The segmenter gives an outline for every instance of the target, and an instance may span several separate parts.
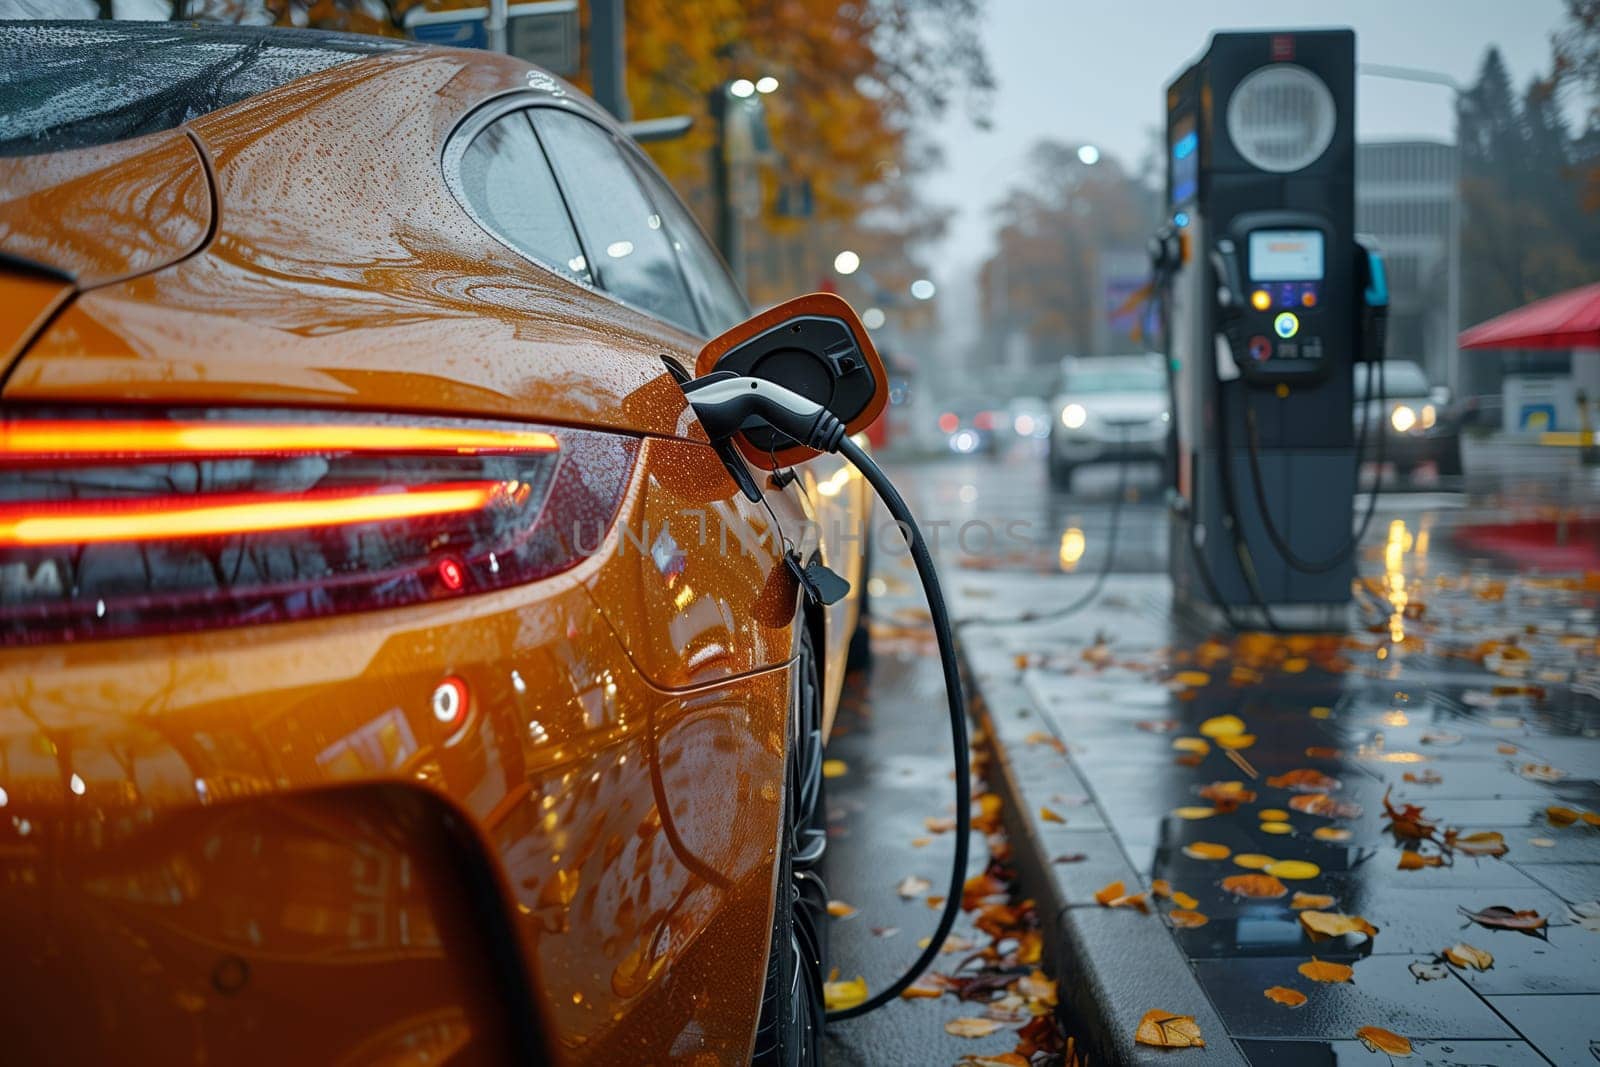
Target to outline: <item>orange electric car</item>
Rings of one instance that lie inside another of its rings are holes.
[[[679,389],[709,342],[748,316],[741,293],[665,180],[607,116],[562,81],[509,57],[352,36],[183,24],[0,23],[0,943],[4,1063],[807,1063],[815,1053],[820,1003],[821,750],[858,616],[855,595],[824,607],[804,595],[796,571],[817,560],[860,587],[865,484],[838,460],[817,458],[778,478],[709,440]]]

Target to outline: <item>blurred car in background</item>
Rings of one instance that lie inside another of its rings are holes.
[[[1070,489],[1074,472],[1082,466],[1111,461],[1149,461],[1165,466],[1170,419],[1167,378],[1159,354],[1098,357],[1068,357],[1062,361],[1062,388],[1053,403],[1049,435],[1048,467],[1051,484],[1062,489]]]
[[[1400,476],[1409,478],[1418,466],[1432,461],[1441,477],[1462,474],[1459,410],[1451,406],[1448,389],[1431,386],[1423,368],[1414,361],[1388,359],[1379,382],[1384,396],[1380,402],[1376,388],[1368,394],[1368,364],[1355,365],[1353,418],[1356,431],[1359,435],[1364,421],[1368,424],[1367,454],[1375,455],[1376,418],[1384,420],[1384,461],[1392,463]]]
[[[995,453],[998,449],[996,431],[1011,432],[1005,424],[1007,417],[1005,406],[1002,402],[986,397],[965,397],[948,401],[937,418],[937,426],[949,451],[962,455],[982,453]]]

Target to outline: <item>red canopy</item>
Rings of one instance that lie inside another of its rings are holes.
[[[1600,283],[1594,283],[1509,311],[1463,331],[1458,339],[1461,348],[1551,348],[1600,347]]]

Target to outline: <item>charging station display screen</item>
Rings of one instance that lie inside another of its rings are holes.
[[[1261,230],[1250,233],[1248,242],[1249,274],[1252,281],[1315,281],[1324,278],[1324,236],[1321,231],[1312,229],[1286,230]]]

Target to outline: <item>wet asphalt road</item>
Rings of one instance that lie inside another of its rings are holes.
[[[845,761],[849,772],[828,784],[837,827],[830,854],[830,893],[861,910],[833,926],[833,958],[845,978],[861,973],[877,989],[907,963],[937,917],[922,901],[901,901],[893,886],[909,873],[943,884],[949,860],[948,839],[916,847],[924,817],[949,813],[951,792],[940,680],[931,644],[913,633],[920,597],[903,554],[879,551],[874,574],[874,615],[879,621],[874,667],[853,679],[830,756]],[[1048,489],[1041,457],[1017,449],[1001,457],[896,463],[891,473],[926,523],[937,523],[945,580],[956,601],[971,605],[997,596],[1021,610],[1035,593],[1027,574],[1097,573],[1110,549],[1116,469],[1081,471],[1071,494]],[[1566,1011],[1600,1015],[1600,996],[1555,1000],[1589,981],[1561,982],[1563,972],[1596,970],[1582,944],[1557,959],[1518,936],[1429,926],[1429,890],[1442,886],[1477,896],[1518,889],[1548,912],[1588,890],[1587,881],[1563,889],[1560,879],[1587,879],[1572,863],[1600,858],[1592,842],[1566,841],[1533,857],[1543,871],[1493,860],[1467,860],[1442,884],[1439,872],[1376,872],[1382,785],[1389,775],[1349,772],[1350,790],[1366,807],[1350,872],[1321,856],[1333,883],[1400,883],[1411,908],[1369,961],[1354,1015],[1373,1015],[1388,997],[1398,1017],[1414,983],[1384,952],[1417,952],[1451,932],[1499,952],[1505,963],[1476,982],[1496,1010],[1478,1016],[1484,1039],[1503,1038],[1506,1044],[1470,1046],[1490,1058],[1464,1062],[1540,1062],[1504,1020],[1521,1011],[1547,1030]],[[1580,765],[1577,780],[1541,791],[1511,772],[1485,747],[1508,743],[1484,723],[1462,718],[1462,696],[1485,683],[1440,685],[1437,697],[1414,682],[1412,719],[1401,726],[1381,681],[1348,700],[1334,723],[1315,723],[1311,742],[1298,731],[1308,706],[1339,705],[1345,682],[1311,671],[1254,703],[1234,693],[1207,693],[1205,715],[1237,711],[1265,720],[1292,712],[1275,743],[1297,749],[1281,757],[1297,766],[1299,748],[1367,745],[1381,731],[1395,748],[1432,728],[1463,736],[1446,786],[1409,788],[1412,801],[1430,800],[1447,821],[1500,826],[1490,809],[1514,811],[1516,828],[1528,823],[1528,806],[1554,798],[1594,810],[1592,753],[1565,747],[1588,730],[1585,699],[1556,692],[1542,709],[1524,701],[1495,712],[1522,711],[1551,742],[1543,748]],[[1600,499],[1594,479],[1569,454],[1468,443],[1466,480],[1452,485],[1431,484],[1428,477],[1381,497],[1361,572],[1380,575],[1400,542],[1410,578],[1425,580],[1469,569],[1513,570],[1516,559],[1476,560],[1451,534],[1484,518],[1550,515]],[[944,1034],[943,1020],[970,1011],[949,997],[900,1003],[835,1030],[828,1043],[833,1064],[954,1064],[963,1054],[1005,1051],[1004,1035],[973,1041]],[[1239,851],[1256,846],[1217,824],[1204,835],[1181,826],[1176,836],[1160,814],[1194,800],[1189,776],[1150,785],[1159,764],[1134,760],[1091,783],[1130,813],[1120,832],[1128,856],[1145,874],[1194,881],[1203,873],[1184,868],[1179,850],[1187,838],[1227,838]],[[1207,895],[1201,904],[1216,920],[1179,938],[1202,978],[1253,989],[1279,981],[1286,934],[1258,912]],[[1167,527],[1156,470],[1130,468],[1114,543],[1114,575],[1148,586],[1165,574]],[[1272,1040],[1297,1036],[1249,998],[1230,1005],[1213,993],[1229,1022],[1256,1038],[1240,1046],[1263,1063],[1288,1053]],[[1456,670],[1447,636],[1412,652],[1408,664],[1417,680]],[[1453,612],[1455,645],[1467,641],[1483,608],[1468,600],[1438,608]],[[1043,634],[1011,643],[1045,655],[1070,646],[1071,637]],[[1164,647],[1174,636],[1159,619],[1128,646]],[[1376,909],[1382,893],[1350,890],[1343,910]],[[1317,1045],[1330,1056],[1360,1054],[1360,1046],[1342,1042]],[[1353,1029],[1337,1009],[1319,1024],[1339,1034]],[[1470,997],[1450,1004],[1465,1019],[1487,1003]],[[1290,845],[1298,836],[1275,841],[1284,858],[1315,852]],[[1096,738],[1092,724],[1079,723],[1086,739],[1122,744],[1114,732]],[[1229,768],[1207,767],[1202,780],[1239,776]],[[1138,711],[1148,719],[1178,712]],[[1263,972],[1240,978],[1241,965]]]

